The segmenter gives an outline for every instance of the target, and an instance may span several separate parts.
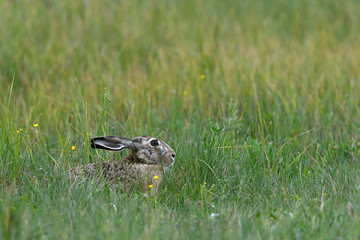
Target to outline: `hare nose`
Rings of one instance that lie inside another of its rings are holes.
[[[176,155],[174,154],[171,155],[174,159]]]

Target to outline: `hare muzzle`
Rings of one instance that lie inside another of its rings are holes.
[[[173,151],[171,151],[167,153],[163,156],[162,162],[162,166],[164,167],[168,167],[170,166],[174,163],[174,159],[176,155],[177,154]]]

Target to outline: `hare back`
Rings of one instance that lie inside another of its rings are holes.
[[[89,178],[97,178],[103,176],[103,178],[115,184],[122,184],[126,188],[131,186],[141,184],[145,191],[151,184],[154,189],[157,189],[160,183],[162,175],[161,165],[155,164],[131,163],[124,161],[109,161],[111,162],[94,163],[78,166],[71,169],[70,173],[71,177],[76,179],[82,176]]]

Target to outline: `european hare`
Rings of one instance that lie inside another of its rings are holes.
[[[129,139],[124,137],[114,136],[108,136],[104,137],[99,137],[91,139],[91,147],[97,149],[103,149],[113,151],[120,151],[125,148],[131,149],[131,153],[127,156],[118,161],[113,161],[97,163],[93,163],[82,166],[78,166],[70,170],[71,176],[76,178],[82,175],[86,177],[95,178],[101,175],[106,179],[112,183],[117,183],[121,184],[123,189],[127,189],[132,186],[139,184],[146,190],[152,187],[154,190],[158,189],[162,176],[162,169],[170,166],[174,163],[175,151],[167,144],[163,141],[153,137],[140,136],[133,139]]]

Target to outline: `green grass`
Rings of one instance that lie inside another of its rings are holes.
[[[355,0],[343,1],[289,1],[283,0],[265,1],[136,1],[94,0],[82,1],[2,0],[0,6],[0,239],[253,239],[356,239],[360,238],[360,74],[360,2]],[[146,195],[135,191],[129,194],[121,193],[117,187],[91,182],[74,184],[65,173],[71,166],[120,157],[118,153],[91,150],[89,144],[90,137],[105,135],[119,135],[133,137],[145,134],[166,140],[177,152],[176,164],[166,173],[159,192]]]

